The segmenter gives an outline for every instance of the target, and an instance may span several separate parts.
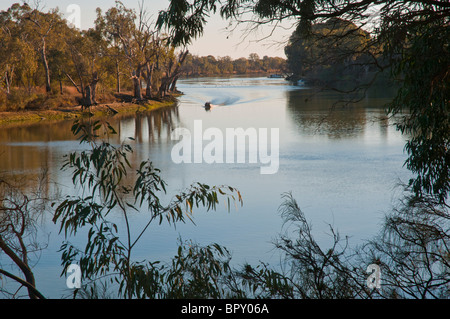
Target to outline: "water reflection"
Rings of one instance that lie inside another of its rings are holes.
[[[178,225],[176,230],[159,225],[151,229],[144,239],[142,247],[136,247],[139,259],[162,260],[172,256],[177,238],[190,239],[206,244],[216,242],[233,250],[233,261],[251,263],[269,259],[273,251],[270,239],[280,231],[281,221],[277,212],[280,202],[280,193],[292,191],[318,232],[317,240],[327,241],[328,222],[332,221],[342,233],[358,239],[376,231],[379,213],[390,206],[392,184],[406,174],[402,166],[405,159],[403,152],[404,140],[384,115],[383,106],[387,99],[379,92],[372,93],[358,104],[332,108],[337,97],[330,91],[312,95],[312,90],[293,86],[281,79],[258,78],[254,79],[236,78],[219,79],[206,78],[181,80],[178,87],[186,94],[179,98],[179,105],[125,116],[116,115],[108,120],[118,134],[110,138],[113,143],[125,142],[132,144],[134,152],[128,158],[133,166],[149,158],[161,169],[163,178],[168,184],[168,197],[196,181],[212,185],[231,185],[240,190],[244,198],[244,208],[232,213],[195,214],[196,225]],[[280,169],[276,175],[259,175],[259,165],[233,164],[176,164],[171,161],[171,148],[177,142],[170,139],[170,133],[176,127],[184,127],[191,130],[195,120],[202,120],[203,128],[214,127],[225,132],[226,128],[280,128]],[[48,169],[50,181],[57,181],[63,187],[61,194],[74,194],[70,172],[61,172],[63,156],[84,147],[73,137],[70,129],[73,123],[69,122],[45,123],[26,126],[0,128],[0,171],[27,177],[37,176],[43,167]],[[59,247],[61,239],[53,235],[49,248],[39,265],[37,279],[44,278],[38,286],[55,297],[60,297],[59,289],[65,287],[64,278],[58,278],[61,271]],[[203,106],[206,100],[221,105],[210,112],[205,112]],[[136,212],[132,217],[136,225],[145,216]],[[61,279],[59,286],[54,283]]]
[[[290,116],[295,122],[301,134],[314,135],[314,134],[325,135],[332,139],[352,138],[363,136],[368,125],[375,123],[379,127],[381,135],[387,137],[389,122],[384,113],[384,106],[389,102],[388,98],[379,97],[365,98],[356,102],[343,99],[339,93],[329,91],[318,94],[311,90],[306,89],[302,90],[286,90],[287,109]]]
[[[46,167],[49,172],[58,170],[61,166],[62,156],[74,151],[82,147],[70,131],[74,121],[65,121],[54,123],[39,123],[28,125],[11,126],[0,129],[0,172],[18,177],[25,176],[31,180],[36,179],[42,169]],[[128,138],[132,138],[138,143],[158,143],[170,141],[170,134],[178,118],[178,108],[176,104],[149,112],[140,112],[125,116],[115,116],[106,120],[116,129],[118,134],[111,136],[112,142],[120,143]]]
[[[138,143],[142,143],[146,142],[153,143],[158,143],[169,140],[171,131],[172,131],[179,119],[178,107],[174,105],[169,107],[158,109],[151,112],[138,112],[133,116],[122,118],[114,123],[118,133],[118,138],[122,141],[131,137]]]

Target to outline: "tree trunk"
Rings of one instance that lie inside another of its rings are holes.
[[[170,88],[170,92],[175,92],[176,90],[176,84],[179,77],[180,76],[176,76],[173,80],[171,85]]]
[[[10,93],[10,82],[8,78],[8,71],[5,72],[5,77],[6,91],[9,95]]]
[[[117,59],[116,60],[116,79],[117,85],[116,89],[117,93],[120,93],[121,89],[120,76],[119,63]]]
[[[133,73],[132,80],[133,78],[134,94],[134,98],[139,99],[137,100],[142,100],[141,83],[141,65],[139,65]]]
[[[83,94],[81,95],[85,94],[82,92],[84,91],[79,88],[79,87],[70,76],[68,73],[64,72],[67,77],[71,82],[74,87],[76,88],[77,92]]]
[[[84,92],[83,107],[90,107],[92,104],[91,93],[91,89],[90,85],[87,85],[85,88]]]
[[[99,80],[97,72],[94,72],[92,81],[90,85],[90,89],[91,101],[94,105],[97,105],[98,104],[96,100],[96,87]]]
[[[167,93],[167,88],[168,78],[167,76],[161,79],[161,84],[159,90],[159,96],[160,98],[164,97]]]
[[[50,77],[50,75],[48,63],[46,55],[46,47],[45,36],[42,40],[42,42],[41,55],[45,72],[45,80],[46,92],[49,93],[51,92]]]
[[[146,82],[146,96],[147,98],[151,98],[151,89],[152,75],[154,67],[154,64],[149,65],[148,63],[147,67]]]
[[[187,49],[185,52],[181,53],[178,61],[176,65],[174,70],[172,72],[172,64],[169,66],[167,75],[166,76],[163,80],[160,88],[160,92],[159,93],[160,97],[164,97],[169,89],[169,87],[171,91],[175,88],[176,82],[178,78],[180,73],[180,69],[183,63],[189,52]]]
[[[62,79],[62,75],[60,70],[58,76],[60,91],[60,95],[63,95],[63,90]]]
[[[25,277],[26,282],[29,283],[30,286],[35,287],[35,279],[33,274],[29,266],[26,261],[23,260],[8,246],[1,236],[0,237],[0,250],[3,250],[11,259],[21,270]],[[33,289],[28,288],[28,292],[30,299],[37,299],[38,297]]]

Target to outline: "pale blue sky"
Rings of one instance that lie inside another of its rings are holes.
[[[293,30],[278,29],[268,40],[255,41],[263,38],[268,35],[271,29],[267,29],[262,31],[257,34],[253,33],[243,40],[244,30],[244,26],[241,26],[230,35],[224,28],[229,24],[218,16],[214,16],[209,19],[203,36],[188,47],[191,53],[201,55],[225,56],[229,55],[233,58],[246,57],[253,52],[259,54],[261,57],[265,55],[285,57],[283,47],[283,45]],[[46,11],[52,8],[59,7],[61,12],[68,15],[67,10],[68,6],[72,4],[78,5],[81,10],[81,28],[86,29],[92,26],[96,16],[96,8],[99,7],[104,11],[115,5],[115,0],[41,0],[40,5]],[[158,12],[164,9],[168,6],[169,0],[144,0],[144,5],[148,12],[156,19]],[[20,0],[1,0],[0,6],[0,10],[4,10],[16,2],[24,2]],[[121,0],[128,7],[137,9],[139,5],[139,0]],[[35,0],[29,0],[28,3],[33,7]]]

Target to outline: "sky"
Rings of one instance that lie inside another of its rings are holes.
[[[273,57],[277,56],[285,58],[284,49],[284,45],[293,30],[292,28],[277,28],[269,38],[266,37],[271,33],[273,28],[269,27],[256,33],[256,32],[251,33],[245,32],[246,26],[240,25],[231,33],[227,30],[228,22],[221,19],[219,15],[210,17],[206,25],[203,36],[187,47],[192,54],[201,56],[212,55],[216,57],[229,56],[235,59],[242,57],[248,58],[250,53],[257,53],[261,58],[265,55]],[[115,0],[40,0],[40,8],[45,11],[58,7],[66,18],[70,18],[74,11],[71,11],[72,5],[76,5],[80,10],[80,23],[81,29],[87,29],[93,26],[94,21],[96,17],[96,8],[100,7],[104,13],[111,7],[115,6]],[[153,20],[156,20],[159,11],[167,8],[170,0],[144,0],[144,6]],[[16,2],[22,3],[25,1],[17,0],[0,0],[0,10],[5,10]],[[126,7],[138,9],[140,0],[121,0]],[[28,2],[32,8],[37,0],[29,0]]]

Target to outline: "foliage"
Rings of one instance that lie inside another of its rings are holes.
[[[239,191],[229,186],[213,187],[200,183],[195,183],[188,189],[178,194],[165,206],[159,198],[166,192],[166,185],[157,169],[148,161],[141,162],[133,177],[129,173],[131,166],[127,158],[132,150],[129,145],[123,144],[117,147],[105,141],[98,142],[100,128],[105,127],[105,134],[115,134],[114,129],[106,123],[102,126],[101,122],[87,123],[76,122],[73,127],[74,134],[81,134],[81,143],[90,143],[91,149],[78,154],[72,153],[68,157],[65,167],[73,170],[72,178],[75,185],[81,187],[81,196],[69,196],[55,207],[54,222],[60,224],[60,230],[67,237],[78,234],[81,230],[87,228],[87,240],[85,248],[81,250],[66,241],[61,248],[64,273],[69,265],[78,261],[82,271],[83,280],[89,281],[108,276],[111,282],[119,285],[119,295],[126,298],[157,296],[160,288],[151,289],[155,285],[161,284],[156,279],[161,271],[154,267],[154,262],[149,263],[137,262],[132,259],[132,251],[150,225],[155,222],[160,224],[166,221],[170,224],[192,220],[193,210],[202,206],[208,210],[216,210],[220,195],[226,197],[230,205],[230,200],[242,201]],[[170,295],[189,294],[197,294],[192,280],[184,279],[189,273],[196,278],[203,273],[196,273],[204,268],[187,268],[186,260],[201,266],[211,257],[211,248],[204,250],[189,250],[186,258],[181,249],[174,265],[175,273],[167,279],[175,284],[186,280],[185,286],[181,287],[182,291],[172,291]],[[147,221],[137,234],[132,234],[129,218],[130,212],[145,211],[148,216]],[[109,219],[112,211],[120,213],[124,221],[123,229]]]
[[[387,284],[380,297],[448,298],[448,193],[450,185],[449,166],[449,112],[448,89],[449,55],[448,51],[450,4],[446,1],[379,1],[373,0],[326,1],[308,0],[291,2],[274,0],[183,1],[172,0],[168,10],[159,14],[158,27],[168,29],[176,45],[184,45],[201,34],[208,14],[220,12],[223,17],[238,23],[246,21],[255,26],[291,20],[296,28],[286,49],[291,70],[297,75],[333,79],[342,75],[342,63],[346,64],[344,57],[350,59],[350,63],[363,68],[373,68],[375,75],[363,86],[370,86],[380,71],[389,70],[400,89],[386,111],[399,119],[397,127],[408,139],[405,148],[409,156],[405,164],[415,175],[410,182],[409,195],[402,208],[388,217],[381,236],[357,254],[365,261],[380,264],[387,275]],[[321,250],[309,234],[309,228],[293,202],[289,209],[299,226],[298,238],[295,242],[284,236],[276,246],[288,255],[297,278],[289,284],[289,276],[277,281],[281,288],[279,295],[288,296],[299,286],[298,292],[305,297],[359,296],[359,287],[352,267],[341,259],[341,251],[332,248],[329,255]],[[248,267],[249,278],[265,292],[274,276],[270,269],[264,266],[258,271]],[[176,4],[183,4],[182,10],[174,10]],[[254,14],[249,20],[247,13]]]
[[[440,203],[446,203],[450,188],[450,127],[449,78],[450,62],[449,45],[450,31],[448,26],[443,19],[430,25],[416,27],[408,32],[403,42],[408,45],[402,45],[394,41],[389,42],[389,53],[398,55],[398,61],[392,71],[396,79],[401,82],[401,88],[389,107],[389,112],[394,115],[401,115],[401,119],[397,124],[398,129],[408,138],[405,148],[409,156],[406,162],[407,168],[417,175],[409,182],[418,197],[430,194],[437,197]]]
[[[342,239],[330,225],[332,241],[331,248],[323,249],[314,238],[312,228],[295,200],[290,193],[284,195],[284,201],[280,207],[280,212],[284,222],[292,229],[279,235],[274,244],[278,251],[282,252],[281,272],[264,263],[257,266],[246,265],[233,274],[234,280],[227,286],[239,296],[258,298],[311,299],[411,299],[448,299],[450,294],[449,285],[450,256],[449,245],[449,209],[430,196],[418,199],[410,189],[405,188],[405,198],[386,218],[379,235],[368,241],[360,247],[352,248],[348,247],[348,238]],[[367,266],[372,264],[379,265],[381,274],[381,288],[369,288],[367,284],[368,277]]]
[[[45,196],[43,188],[47,172],[43,172],[38,182],[37,188],[31,192],[25,189],[28,185],[23,181],[13,181],[5,176],[0,179],[0,250],[20,271],[20,275],[9,272],[6,264],[0,265],[0,278],[3,282],[2,276],[10,279],[19,284],[19,288],[13,293],[0,287],[0,291],[9,298],[16,298],[20,297],[19,293],[22,287],[26,287],[29,299],[45,299],[44,295],[37,289],[32,263],[38,259],[40,251],[46,247],[40,244],[37,239],[38,224],[41,219],[43,213],[47,211],[47,205],[50,199]]]
[[[449,232],[450,212],[448,207],[439,203],[437,199],[429,195],[418,198],[410,188],[406,187],[404,198],[394,210],[386,216],[383,228],[379,235],[365,245],[361,250],[360,255],[365,256],[369,260],[376,260],[381,267],[382,277],[382,289],[380,293],[384,298],[449,299],[450,294],[449,286],[450,256],[450,236]]]
[[[232,270],[229,263],[231,259],[230,253],[226,249],[217,244],[214,244],[203,247],[195,243],[189,242],[180,243],[177,255],[172,260],[172,264],[164,272],[161,282],[163,297],[171,299],[176,298],[201,298],[205,299],[214,298],[224,298],[226,291],[226,287],[224,279]]]
[[[289,69],[293,74],[293,78],[306,80],[309,83],[314,83],[323,86],[329,86],[338,87],[341,82],[351,81],[357,83],[367,79],[376,69],[370,66],[371,57],[379,54],[374,46],[370,48],[372,40],[369,33],[357,27],[354,23],[336,18],[334,18],[322,23],[318,23],[311,26],[310,34],[304,35],[299,30],[295,30],[285,48]]]
[[[343,241],[330,225],[332,241],[331,247],[325,250],[318,244],[313,235],[312,227],[290,193],[283,194],[284,200],[279,209],[280,214],[285,224],[285,232],[279,235],[274,242],[275,249],[282,253],[282,271],[276,271],[268,265],[263,263],[256,267],[247,265],[238,273],[244,287],[248,287],[251,296],[259,298],[310,299],[336,299],[367,298],[371,295],[365,288],[364,275],[360,268],[354,267],[349,259],[347,238]]]
[[[182,69],[183,74],[187,76],[214,75],[228,75],[237,74],[260,73],[286,73],[286,63],[285,59],[278,57],[271,57],[265,56],[261,59],[255,52],[247,58],[232,59],[231,57],[227,56],[222,57],[206,56],[196,56],[189,54],[187,57]]]
[[[62,17],[62,13],[55,9],[45,12],[37,8],[32,8],[27,4],[14,4],[6,10],[0,12],[0,89],[1,99],[0,110],[14,110],[27,108],[29,102],[34,105],[44,91],[47,96],[63,95],[66,87],[73,87],[77,92],[78,103],[70,103],[71,106],[80,105],[88,107],[97,104],[96,93],[99,89],[104,93],[115,92],[119,93],[123,90],[132,91],[132,96],[137,100],[162,98],[176,91],[176,83],[183,60],[178,57],[178,53],[156,29],[151,23],[142,5],[136,13],[136,10],[126,8],[120,1],[116,1],[116,5],[104,13],[98,8],[94,27],[86,30],[80,30],[72,26]],[[23,99],[18,100],[10,96],[20,91]],[[148,86],[145,94],[139,92],[143,82]]]
[[[406,146],[409,155],[406,165],[416,176],[411,181],[404,202],[387,217],[379,236],[358,249],[350,251],[345,240],[331,228],[332,241],[331,248],[323,249],[314,238],[312,228],[292,196],[286,195],[279,210],[288,227],[273,244],[284,256],[283,271],[278,271],[263,263],[256,266],[246,265],[238,271],[231,270],[227,250],[215,244],[204,247],[187,243],[181,244],[177,254],[167,266],[155,261],[136,262],[132,257],[132,250],[152,222],[175,224],[191,219],[194,206],[215,210],[219,195],[241,201],[240,194],[231,187],[212,187],[199,183],[179,194],[167,205],[161,204],[160,195],[165,193],[165,184],[156,168],[148,161],[143,162],[132,176],[129,172],[131,166],[127,159],[132,149],[127,145],[114,146],[106,142],[97,142],[102,123],[76,123],[73,128],[75,133],[82,133],[82,141],[91,145],[90,150],[68,156],[66,167],[73,169],[73,182],[82,189],[81,196],[70,196],[57,206],[54,219],[68,237],[86,230],[87,244],[82,250],[66,242],[62,245],[62,259],[65,272],[69,264],[79,260],[84,280],[93,280],[94,287],[103,277],[119,286],[119,296],[129,298],[218,298],[222,297],[291,298],[449,298],[449,272],[448,193],[450,180],[449,176],[448,43],[448,24],[450,5],[447,1],[326,1],[230,0],[226,1],[204,0],[196,1],[172,0],[167,10],[160,13],[156,26],[169,32],[169,37],[164,41],[157,37],[149,43],[164,51],[159,56],[155,47],[139,47],[140,40],[151,39],[147,23],[133,24],[136,15],[119,3],[103,16],[99,11],[95,40],[107,42],[105,50],[95,54],[76,45],[86,56],[109,55],[118,58],[115,67],[108,64],[107,72],[124,68],[126,74],[142,79],[138,71],[160,77],[153,83],[163,83],[163,72],[177,75],[182,55],[194,68],[202,63],[206,72],[231,72],[228,59],[218,60],[213,57],[204,57],[200,63],[184,52],[177,58],[175,47],[186,45],[201,34],[208,14],[216,12],[239,23],[247,11],[255,14],[251,23],[258,25],[294,18],[296,29],[287,52],[302,63],[290,65],[295,73],[330,75],[329,68],[346,62],[363,67],[369,66],[379,70],[390,69],[394,79],[399,81],[400,90],[387,111],[392,115],[401,116],[397,126],[408,139]],[[38,15],[43,19],[41,27],[27,19],[30,9],[24,6],[14,5],[6,12],[2,12],[1,68],[5,75],[1,83],[9,95],[12,83],[26,82],[44,85],[46,77],[39,68],[17,75],[16,70],[27,70],[26,62],[8,54],[12,47],[35,58],[43,53],[42,32],[56,15]],[[78,67],[85,76],[92,67],[88,59],[66,61],[55,51],[49,55],[50,63],[65,65],[67,74],[75,76]],[[367,288],[365,268],[369,264],[380,265],[383,276],[382,290],[371,290]],[[138,234],[130,234],[129,213],[145,208],[149,212],[148,221]],[[253,56],[235,61],[232,72],[245,72],[251,63],[257,68],[262,59]],[[112,211],[120,213],[125,222],[123,230],[110,219]],[[379,13],[379,24],[372,25],[370,10],[376,7]],[[29,34],[34,41],[29,43],[17,34]],[[165,66],[160,70],[146,69],[152,65]],[[115,133],[107,124],[105,133]],[[58,68],[51,66],[50,70],[57,72]],[[322,57],[328,61],[316,62]],[[80,34],[80,40],[88,34]],[[49,34],[48,43],[53,44]]]

